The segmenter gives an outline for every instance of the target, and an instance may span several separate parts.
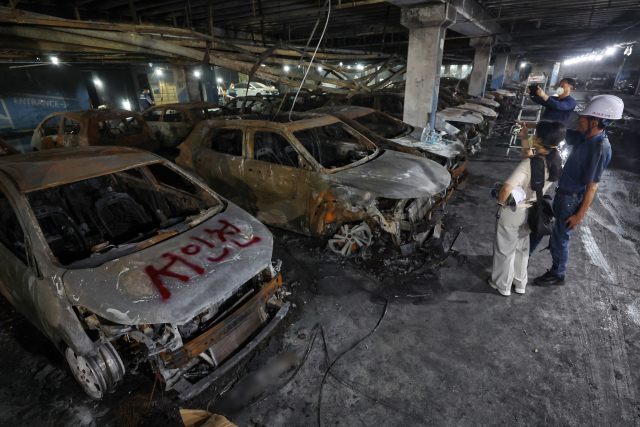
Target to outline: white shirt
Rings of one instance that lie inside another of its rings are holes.
[[[526,195],[525,199],[518,204],[517,209],[523,209],[531,207],[537,200],[536,192],[531,187],[531,169],[530,158],[523,160],[516,168],[511,175],[504,183],[508,184],[515,188],[519,186],[525,191]],[[542,192],[544,195],[552,184],[552,182],[548,180],[549,173],[545,163],[545,181]]]

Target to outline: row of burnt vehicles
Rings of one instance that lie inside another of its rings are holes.
[[[288,312],[289,303],[284,301],[278,263],[272,263],[273,236],[262,223],[325,240],[330,249],[344,256],[354,256],[373,243],[375,233],[389,233],[394,246],[423,245],[440,219],[438,208],[466,178],[466,155],[463,144],[451,138],[449,145],[436,147],[419,142],[420,131],[389,115],[371,109],[349,106],[326,107],[324,111],[277,116],[269,120],[205,102],[158,106],[142,114],[110,109],[59,113],[46,118],[34,133],[32,143],[37,152],[0,158],[0,292],[63,353],[76,379],[90,396],[98,400],[122,382],[126,372],[148,360],[169,389],[176,389],[185,400],[201,392],[259,344]],[[180,145],[175,164],[151,152]]]

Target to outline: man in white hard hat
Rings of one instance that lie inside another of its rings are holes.
[[[572,231],[583,219],[593,199],[603,172],[610,162],[612,154],[610,143],[604,129],[614,120],[621,119],[624,106],[622,99],[612,95],[600,95],[593,98],[583,111],[579,112],[580,116],[576,130],[567,130],[566,141],[573,149],[564,167],[563,174],[558,184],[553,206],[556,220],[550,243],[553,265],[547,273],[534,279],[534,283],[542,286],[563,285],[566,267],[569,255],[569,245]],[[532,239],[531,243],[533,248],[539,244],[542,238]]]

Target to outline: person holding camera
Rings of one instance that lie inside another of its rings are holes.
[[[527,87],[526,92],[530,94],[532,101],[546,108],[541,116],[541,120],[559,121],[566,126],[576,106],[576,100],[570,95],[575,86],[575,80],[571,78],[567,78],[560,81],[557,91],[557,96],[550,97],[539,86],[534,84]],[[528,125],[529,128],[535,128],[535,126]]]
[[[586,214],[595,195],[602,174],[610,162],[612,155],[611,145],[604,129],[614,120],[621,119],[624,106],[622,99],[612,95],[599,95],[592,98],[589,104],[581,111],[576,130],[568,130],[566,134],[566,143],[574,148],[567,160],[554,198],[553,207],[556,220],[550,240],[550,246],[553,263],[552,268],[543,275],[534,279],[534,283],[541,286],[565,285],[565,272],[569,255],[569,247],[572,231],[579,224]],[[541,241],[542,237],[532,236],[531,243],[532,252]]]
[[[542,190],[543,195],[554,182],[558,181],[562,174],[562,161],[556,146],[565,138],[566,132],[565,126],[561,122],[555,121],[542,121],[537,124],[536,133],[531,137],[531,142],[536,150],[535,156],[529,143],[527,126],[524,124],[519,134],[522,144],[522,154],[523,160],[505,182],[500,190],[498,197],[499,208],[496,218],[493,251],[493,269],[492,274],[488,281],[490,286],[498,291],[501,295],[510,296],[512,284],[517,294],[524,294],[528,280],[527,273],[529,254],[529,239],[530,229],[528,223],[529,210],[537,200],[536,192],[531,187],[533,157],[540,157],[544,162],[544,184]],[[514,189],[523,189],[526,197],[513,209],[506,206],[507,199]]]

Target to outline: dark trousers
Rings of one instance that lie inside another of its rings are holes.
[[[571,238],[572,230],[567,230],[566,220],[577,213],[580,207],[582,200],[574,197],[561,194],[555,194],[553,207],[556,220],[552,234],[550,238],[550,244],[553,263],[551,273],[558,276],[564,276],[569,255],[569,243]],[[544,236],[537,236],[530,234],[530,256],[542,240]]]

